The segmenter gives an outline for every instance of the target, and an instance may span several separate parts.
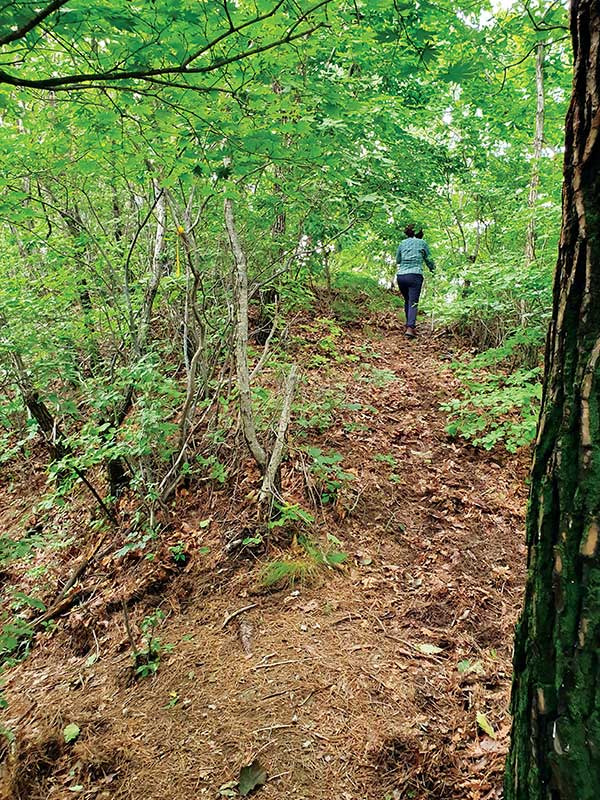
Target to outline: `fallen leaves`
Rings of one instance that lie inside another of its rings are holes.
[[[496,733],[494,729],[483,712],[477,712],[476,716],[476,720],[477,724],[490,738],[495,739],[496,737]]]
[[[437,646],[429,643],[423,643],[421,644],[415,645],[416,649],[421,653],[427,655],[435,655],[439,654],[443,652],[443,648]]]
[[[256,758],[252,763],[242,768],[240,772],[238,787],[241,796],[247,796],[256,789],[265,784],[267,780],[267,773]]]

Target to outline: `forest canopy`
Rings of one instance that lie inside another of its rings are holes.
[[[340,269],[388,282],[399,234],[408,221],[423,225],[443,267],[427,302],[441,320],[472,318],[468,331],[477,346],[526,350],[540,342],[548,310],[550,278],[557,243],[563,122],[570,77],[565,11],[561,3],[514,5],[371,2],[224,2],[56,3],[41,6],[27,2],[5,3],[0,34],[1,173],[0,222],[4,253],[0,311],[6,321],[3,352],[14,363],[5,376],[13,382],[15,356],[68,435],[78,439],[94,417],[103,423],[110,394],[113,418],[129,393],[133,369],[147,371],[146,380],[164,390],[147,401],[165,419],[176,409],[178,392],[162,369],[169,353],[189,363],[201,334],[206,364],[216,363],[228,326],[227,256],[223,252],[222,197],[232,197],[243,231],[252,231],[250,278],[255,293],[274,283],[292,294]],[[148,342],[150,320],[157,312],[170,325],[170,335]],[[190,293],[199,293],[205,319],[190,317]],[[75,400],[83,370],[93,372],[93,383]],[[453,300],[467,280],[468,291],[461,309]],[[191,353],[181,350],[183,330]],[[544,78],[536,82],[536,60]]]

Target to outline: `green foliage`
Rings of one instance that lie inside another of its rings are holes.
[[[385,368],[378,368],[371,364],[363,364],[361,371],[354,372],[354,378],[359,382],[371,384],[379,388],[383,388],[392,383],[398,381],[398,376],[392,370]]]
[[[23,608],[32,608],[42,612],[46,610],[45,604],[38,598],[26,594],[17,590],[12,590],[11,594],[12,596],[12,608],[17,611]]]
[[[4,433],[0,434],[0,464],[8,463],[21,453],[27,459],[30,454],[30,446],[35,440],[38,434],[38,427],[34,420],[26,420],[25,429],[21,431],[17,421],[16,430],[10,430]],[[12,404],[17,405],[20,409],[20,404],[14,402],[14,398],[9,399],[0,396],[0,406],[5,399]],[[6,420],[6,426],[12,424],[10,420]]]
[[[80,734],[80,730],[79,726],[75,723],[70,723],[64,728],[63,733],[64,742],[68,744],[74,742],[78,738]]]
[[[346,411],[355,411],[361,408],[360,404],[346,402],[344,394],[340,391],[335,389],[327,389],[320,396],[317,403],[313,401],[295,403],[293,407],[295,424],[300,428],[300,434],[304,436],[312,432],[322,433],[333,426],[337,414]]]
[[[268,589],[292,587],[297,583],[304,584],[312,581],[318,576],[318,566],[313,562],[303,557],[294,558],[288,557],[284,559],[271,561],[262,568],[259,578],[260,585]]]
[[[288,348],[310,346],[313,368],[335,372],[360,357],[344,349],[344,328],[379,314],[393,321],[403,300],[389,289],[394,253],[407,221],[423,225],[439,269],[427,282],[421,307],[437,323],[468,338],[481,358],[462,373],[464,392],[448,405],[451,431],[487,448],[500,441],[512,450],[530,439],[539,402],[538,354],[550,304],[550,283],[558,232],[563,122],[571,73],[563,37],[564,3],[545,10],[543,32],[517,7],[495,12],[488,3],[436,5],[387,2],[325,3],[283,2],[204,3],[155,1],[151,8],[108,1],[67,4],[1,47],[5,72],[0,72],[0,246],[0,464],[45,457],[51,488],[38,508],[55,511],[68,506],[73,492],[91,483],[106,513],[132,515],[131,532],[117,555],[148,551],[161,531],[154,520],[172,507],[174,487],[209,482],[224,488],[245,456],[240,443],[232,340],[235,325],[230,251],[222,222],[223,197],[234,198],[240,237],[247,255],[251,317],[267,289],[278,297],[263,309],[281,317],[261,376],[251,382],[258,435],[267,442],[280,400],[274,387]],[[339,419],[353,408],[336,393],[328,391],[317,405],[297,403],[291,432],[322,433],[339,421],[350,434],[369,430],[366,422]],[[354,477],[341,466],[342,455],[308,447],[310,490],[317,504],[331,503]],[[532,54],[542,32],[546,41],[546,122],[542,155],[532,153],[535,65]],[[25,651],[32,636],[25,618],[32,600],[16,594],[0,640],[0,657]],[[28,559],[41,541],[26,535],[16,540],[0,537],[0,563]],[[32,16],[32,3],[19,0],[5,5],[0,34],[10,34]],[[307,528],[312,518],[302,507],[282,504],[270,528]],[[360,365],[355,379],[381,389],[398,379],[391,369]],[[144,675],[156,670],[162,645],[152,633],[156,622],[145,633]],[[526,230],[536,220],[536,261],[523,263]],[[534,162],[539,166],[539,198],[530,209],[527,188]],[[86,89],[61,93],[60,82],[67,72]],[[125,478],[123,487],[106,480],[117,466]],[[312,319],[295,341],[296,316]],[[309,33],[293,43],[270,48],[287,35]],[[185,551],[176,543],[170,554],[180,564]],[[250,360],[260,359],[262,344],[253,343]],[[46,428],[31,409],[43,404]],[[144,80],[154,67],[162,70],[160,79]]]
[[[309,365],[316,368],[327,365],[331,361],[338,364],[344,361],[347,358],[339,352],[339,342],[343,335],[343,329],[332,319],[325,317],[320,317],[310,326],[303,326],[310,337],[317,337],[316,347],[318,351],[310,360]]]
[[[422,223],[441,270],[426,290],[422,307],[467,333],[479,348],[499,345],[512,330],[542,325],[547,315],[550,267],[556,243],[562,127],[569,77],[558,28],[563,8],[552,9],[547,51],[546,146],[540,160],[540,195],[536,209],[528,209],[526,188],[532,160],[534,60],[528,54],[540,35],[531,21],[513,10],[499,14],[473,7],[405,7],[382,2],[320,4],[304,18],[305,4],[239,4],[228,10],[221,4],[182,2],[176,14],[166,0],[157,0],[149,16],[133,6],[94,3],[60,10],[43,21],[8,45],[7,73],[18,80],[59,82],[65,74],[111,73],[110,86],[94,84],[62,104],[0,76],[3,136],[0,145],[0,240],[4,255],[0,278],[1,461],[28,454],[39,430],[22,403],[29,388],[46,403],[67,450],[49,469],[58,490],[46,503],[66,504],[80,472],[97,477],[119,461],[138,503],[155,512],[166,472],[173,468],[192,482],[206,477],[225,485],[229,469],[219,448],[236,442],[236,415],[225,409],[232,395],[223,384],[232,333],[230,255],[223,235],[222,200],[225,193],[236,200],[241,238],[247,251],[251,302],[272,288],[282,316],[309,309],[317,320],[306,332],[314,346],[313,366],[334,368],[357,357],[344,352],[342,326],[362,321],[375,312],[393,314],[402,300],[388,290],[394,251],[406,221]],[[187,442],[186,458],[177,459],[191,358],[201,341],[189,422],[202,425]],[[277,396],[254,382],[259,433],[267,433]],[[525,229],[532,215],[537,219],[537,262],[525,267],[522,257]],[[276,44],[285,32],[306,33],[327,19],[328,24],[288,45],[255,52],[246,42]],[[324,431],[335,408],[300,415],[306,429]],[[31,17],[29,3],[11,3],[4,29]],[[279,325],[280,339],[267,364],[271,370],[283,361],[285,323]],[[146,84],[142,73],[157,66],[167,70],[160,83]],[[369,376],[378,387],[393,378],[384,371]],[[196,52],[184,73],[169,73]],[[161,197],[165,201],[162,239],[158,222]],[[324,296],[334,319],[322,314]],[[467,278],[472,292],[461,296]]]
[[[17,540],[5,535],[0,535],[0,564],[5,564],[15,560],[20,560],[26,558],[39,542],[35,537],[27,536]]]
[[[158,536],[158,528],[147,525],[141,525],[141,527],[134,526],[126,538],[125,543],[115,554],[117,558],[122,558],[133,552],[140,551],[144,551],[150,544],[156,540]],[[142,522],[142,513],[137,514],[138,522]]]
[[[336,268],[333,285],[341,293],[332,301],[332,310],[335,316],[347,324],[359,320],[364,323],[366,318],[374,313],[388,312],[392,313],[403,306],[403,301],[398,294],[390,291],[388,285],[382,285],[381,281],[374,278],[360,261],[356,264],[351,263],[355,257],[353,249],[340,251],[336,260]],[[353,271],[359,267],[361,271]]]
[[[520,344],[523,361],[528,364],[532,359],[537,363],[539,347],[543,339],[551,303],[552,266],[549,262],[524,265],[522,258],[506,253],[502,260],[487,259],[467,267],[462,266],[457,270],[448,270],[444,275],[436,276],[435,293],[428,300],[431,310],[440,321],[454,327],[473,343],[478,350],[502,348],[506,345],[514,356],[518,355],[516,345]]]
[[[161,659],[163,655],[173,650],[174,644],[165,644],[155,635],[155,631],[163,622],[165,618],[165,613],[159,609],[152,614],[145,617],[141,624],[142,638],[143,643],[142,648],[134,654],[134,671],[136,678],[144,678],[149,677],[155,674],[159,668]]]
[[[315,490],[321,503],[326,504],[334,501],[340,489],[354,479],[354,475],[343,470],[341,464],[343,456],[337,452],[325,453],[319,448],[314,446],[309,446],[304,449],[312,459],[308,468],[315,482]]]
[[[314,518],[308,511],[298,504],[290,504],[276,499],[270,518],[267,522],[265,528],[254,531],[252,535],[245,537],[242,541],[243,547],[261,547],[265,542],[266,534],[277,530],[282,531],[291,536],[295,536],[300,530],[308,528],[314,523]]]
[[[304,549],[309,557],[313,559],[316,564],[326,567],[337,567],[344,563],[347,559],[347,554],[338,549],[341,543],[334,537],[328,536],[328,545],[334,545],[333,547],[329,546],[324,549],[315,544],[312,540],[305,536],[299,538],[299,543]]]
[[[17,661],[25,657],[28,653],[31,641],[35,632],[33,626],[18,614],[11,614],[8,612],[4,612],[1,617],[2,627],[0,631],[0,665],[15,663]]]
[[[188,557],[186,552],[186,548],[184,543],[180,541],[176,544],[170,547],[169,550],[172,559],[176,565],[181,566],[185,565]]]
[[[528,445],[534,440],[541,399],[541,371],[538,366],[526,367],[518,365],[532,361],[536,363],[541,359],[540,348],[543,333],[536,326],[519,330],[506,338],[499,347],[489,348],[466,362],[454,363],[453,367],[462,384],[461,397],[452,399],[441,407],[450,413],[447,431],[452,435],[459,435],[478,446],[491,450],[499,442],[510,452],[514,452],[520,447]]]
[[[443,409],[450,412],[447,430],[451,435],[458,435],[487,450],[501,442],[509,452],[515,452],[518,448],[531,444],[535,436],[542,392],[539,368],[528,370],[520,369],[507,376],[488,373],[477,379],[463,378],[465,386],[462,398],[452,400],[442,405]]]
[[[314,517],[307,511],[298,504],[276,503],[275,508],[275,512],[268,524],[269,530],[280,528],[286,528],[295,529],[299,527],[308,527],[314,523]]]
[[[396,458],[390,454],[375,454],[374,459],[375,461],[387,464],[388,465],[393,468],[396,468],[397,464]]]
[[[195,459],[197,464],[203,468],[203,472],[207,470],[209,478],[222,485],[227,481],[227,467],[213,454],[206,456],[198,454]]]

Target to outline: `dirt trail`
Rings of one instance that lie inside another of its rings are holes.
[[[323,571],[322,581],[273,593],[252,594],[258,567],[249,559],[233,563],[223,555],[222,543],[235,525],[236,506],[219,511],[223,498],[212,494],[213,523],[202,532],[202,545],[211,545],[213,556],[194,555],[185,571],[165,586],[157,585],[132,612],[132,626],[159,604],[171,615],[157,632],[163,642],[175,645],[152,678],[128,685],[131,656],[122,618],[114,597],[111,616],[106,615],[107,591],[71,615],[71,621],[36,647],[28,659],[8,675],[9,723],[19,719],[20,764],[22,798],[52,800],[69,797],[177,800],[234,796],[223,786],[237,779],[241,767],[257,758],[268,772],[268,782],[255,796],[282,799],[399,800],[489,800],[500,796],[501,772],[509,720],[507,712],[512,631],[520,601],[525,553],[522,539],[527,454],[483,453],[447,437],[440,405],[456,388],[451,372],[443,366],[450,356],[450,344],[425,334],[416,342],[405,341],[398,325],[348,330],[336,358],[305,369],[304,400],[335,395],[344,400],[320,435],[311,428],[305,442],[343,455],[342,467],[355,476],[341,491],[334,510],[327,506],[316,515],[321,541],[334,534],[349,557],[343,569]],[[304,503],[299,449],[289,455],[298,468],[288,472],[287,496]],[[195,530],[207,513],[203,498],[189,498],[182,530]],[[57,737],[70,721],[82,728],[78,742],[66,747]],[[483,713],[498,738],[486,736],[475,720]],[[249,607],[223,627],[227,614]],[[248,487],[238,486],[240,501]]]

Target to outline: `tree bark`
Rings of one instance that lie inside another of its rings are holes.
[[[248,285],[246,257],[240,242],[235,224],[232,199],[227,198],[224,203],[225,223],[235,264],[234,281],[234,297],[236,321],[235,326],[235,351],[236,373],[242,428],[247,446],[263,474],[267,466],[267,454],[258,440],[252,404],[247,348],[248,344]]]
[[[284,455],[285,439],[291,417],[292,407],[298,376],[297,366],[293,364],[285,382],[282,407],[274,445],[264,476],[259,496],[259,506],[262,511],[263,518],[270,519],[274,503],[277,499],[281,500],[281,463]]]
[[[512,704],[513,724],[505,785],[505,800],[596,800],[600,792],[600,567],[598,542],[600,535],[600,276],[600,0],[572,0],[571,27],[575,61],[573,90],[566,128],[562,227],[554,285],[553,316],[547,339],[544,393],[533,462],[527,526],[529,574],[523,613],[517,627]]]
[[[35,388],[18,352],[13,351],[11,355],[16,381],[24,403],[33,418],[40,428],[52,460],[59,461],[72,453],[65,440],[58,424],[48,407]],[[108,520],[113,526],[118,527],[118,521],[115,515],[102,498],[81,469],[72,466],[73,470],[92,494]],[[0,316],[0,324],[5,324],[5,320]]]
[[[154,303],[162,275],[162,256],[164,247],[166,227],[166,205],[165,194],[157,179],[153,177],[152,182],[154,193],[154,208],[156,216],[156,230],[154,240],[150,275],[146,289],[141,314],[141,318],[138,330],[136,334],[136,347],[138,354],[142,353],[149,336]]]

